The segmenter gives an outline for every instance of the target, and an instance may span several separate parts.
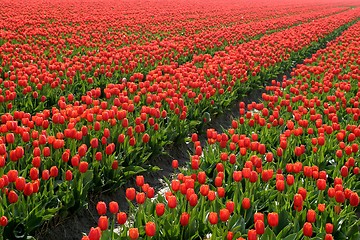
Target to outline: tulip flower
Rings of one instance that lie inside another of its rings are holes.
[[[278,214],[273,212],[274,213],[269,213],[267,217],[268,221],[268,224],[272,227],[276,227],[278,225],[279,221],[279,219]]]
[[[99,215],[105,215],[107,211],[106,203],[102,201],[101,201],[97,203],[96,208]]]
[[[311,223],[307,222],[306,222],[303,227],[303,232],[304,236],[311,237],[313,233],[313,229]]]
[[[125,223],[127,220],[127,214],[124,212],[118,212],[116,218],[117,216],[117,223],[121,225],[125,224]]]
[[[210,212],[208,218],[210,223],[213,225],[217,224],[218,220],[218,214],[215,212]]]
[[[183,227],[184,226],[188,225],[190,216],[188,213],[184,212],[183,212],[180,217],[180,223]]]
[[[139,237],[139,232],[137,228],[130,228],[128,231],[129,238],[133,240],[138,239]]]
[[[151,237],[155,235],[156,231],[156,226],[154,222],[147,222],[145,226],[145,232],[147,236]]]

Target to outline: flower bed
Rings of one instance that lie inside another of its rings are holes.
[[[191,135],[195,149],[187,168],[178,169],[177,161],[173,160],[175,178],[168,182],[169,191],[164,194],[154,195],[153,189],[147,184],[142,176],[137,176],[135,188],[128,188],[125,195],[131,206],[128,214],[111,208],[118,203],[111,202],[109,206],[111,218],[106,217],[106,204],[102,202],[98,203],[99,220],[98,227],[91,229],[89,235],[82,239],[99,239],[102,234],[104,239],[154,237],[158,239],[195,239],[207,237],[213,239],[308,239],[359,239],[359,233],[359,135],[359,82],[360,78],[359,65],[360,24],[356,23],[336,39],[294,68],[289,79],[285,76],[282,82],[273,81],[271,86],[267,86],[261,102],[248,104],[239,103],[240,118],[232,120],[232,128],[223,133],[218,133],[212,129],[207,130],[207,144],[203,150],[196,134]],[[116,233],[108,230],[109,225],[113,229],[116,221],[120,232]],[[134,208],[134,202],[138,207]]]
[[[217,23],[225,26],[221,31],[194,23],[190,28],[195,31],[184,37],[160,34],[161,41],[152,41],[149,36],[143,41],[131,35],[137,31],[137,24],[131,25],[131,30],[125,34],[125,42],[116,38],[122,29],[107,29],[112,23],[96,23],[91,15],[81,16],[82,7],[75,3],[76,11],[71,11],[73,2],[66,2],[64,7],[67,11],[62,15],[49,4],[49,12],[56,13],[52,18],[40,18],[33,14],[45,5],[33,3],[18,12],[28,11],[29,15],[9,13],[11,17],[6,22],[2,21],[1,39],[0,98],[1,117],[0,133],[0,184],[1,192],[0,215],[3,235],[8,239],[26,238],[45,222],[56,216],[61,218],[87,205],[89,192],[117,189],[135,175],[158,170],[158,167],[149,164],[149,158],[164,153],[164,147],[184,140],[191,132],[204,127],[204,123],[222,112],[241,95],[252,89],[261,87],[264,81],[279,74],[324,45],[357,21],[359,17],[359,8],[325,5],[298,6],[293,8],[276,5],[273,9],[281,14],[264,14],[247,9],[245,16],[253,16],[255,21],[232,23],[229,17]],[[127,65],[120,60],[129,61],[141,59],[147,51],[154,61],[144,62],[140,60]],[[157,29],[158,20],[147,24],[150,32]],[[172,27],[164,26],[165,32],[172,32]],[[107,14],[103,19],[98,13],[99,21],[105,19],[111,20]],[[88,25],[92,26],[81,34],[81,30]],[[104,32],[97,33],[98,27],[103,27]],[[182,52],[177,47],[189,48]],[[105,37],[112,32],[113,39]],[[127,19],[139,13],[135,11]],[[131,77],[122,79],[127,73]],[[238,9],[235,15],[243,13]],[[287,10],[288,16],[281,16]],[[129,45],[126,41],[137,42]],[[211,13],[208,19],[215,18]],[[189,16],[186,21],[192,22]],[[213,34],[214,40],[208,37]],[[204,14],[210,10],[205,8]]]

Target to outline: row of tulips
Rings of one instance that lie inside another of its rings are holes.
[[[176,6],[177,2],[165,1],[161,3],[154,1],[130,1],[115,4],[110,1],[95,0],[86,4],[73,1],[61,1],[61,8],[53,8],[60,2],[45,3],[34,1],[25,6],[21,1],[4,2],[2,6],[4,10],[3,15],[7,18],[17,19],[12,21],[1,21],[3,29],[3,39],[18,43],[24,43],[25,37],[39,37],[49,35],[58,36],[55,30],[61,30],[59,35],[63,37],[67,44],[76,48],[79,46],[76,41],[71,41],[71,37],[79,30],[82,37],[90,37],[94,44],[100,44],[104,42],[101,38],[105,39],[113,47],[117,46],[107,38],[110,31],[120,45],[130,45],[134,43],[147,43],[155,39],[161,39],[171,36],[189,35],[210,29],[230,26],[239,22],[245,23],[258,19],[272,18],[278,16],[282,16],[294,12],[319,11],[325,8],[339,8],[351,6],[351,4],[337,6],[327,3],[320,3],[308,8],[304,3],[291,6],[282,6],[280,2],[270,6],[264,6],[261,14],[256,7],[257,3],[250,3],[247,7],[235,5],[235,1],[228,1],[221,3],[215,1],[186,3]],[[36,14],[43,9],[47,9],[47,15]],[[214,13],[213,8],[219,10]],[[99,34],[98,38],[94,33]]]
[[[233,65],[238,57],[230,48],[223,52],[217,54],[212,58],[207,55],[199,56],[191,62],[182,66],[166,66],[158,68],[158,72],[146,76],[147,80],[138,84],[131,82],[113,85],[109,84],[105,90],[93,89],[81,98],[81,103],[71,94],[58,100],[58,106],[32,115],[23,111],[15,111],[11,114],[2,114],[0,153],[1,175],[0,182],[2,201],[2,214],[10,221],[4,229],[4,235],[11,239],[21,238],[32,232],[45,221],[50,219],[55,215],[63,216],[74,211],[85,204],[89,189],[94,190],[117,188],[133,175],[149,170],[156,170],[156,167],[148,166],[144,168],[148,158],[161,152],[164,146],[174,141],[174,131],[180,136],[186,136],[195,124],[204,116],[198,111],[207,111],[214,113],[215,108],[222,108],[237,97],[237,91],[252,85],[252,81],[257,81],[259,76],[253,72],[261,74],[277,74],[285,68],[314,49],[318,43],[311,42],[308,38],[314,41],[325,42],[339,34],[360,15],[357,9],[305,24],[271,35],[275,40],[270,42],[267,36],[243,46],[248,49],[254,48],[270,51],[276,48],[285,61],[276,61],[268,65],[260,61],[258,51],[248,51],[248,55],[236,69]],[[289,37],[286,41],[282,41],[281,34]],[[195,65],[202,61],[208,62],[199,67]],[[259,72],[256,70],[259,64],[264,64]],[[289,41],[296,42],[297,46],[289,45]],[[239,75],[235,74],[234,70],[238,71]],[[212,106],[212,111],[207,109]]]
[[[6,31],[0,34],[6,40],[0,47],[2,57],[0,71],[2,91],[0,92],[1,112],[11,112],[20,108],[25,111],[33,113],[56,105],[59,95],[71,93],[78,97],[90,89],[98,87],[103,88],[108,82],[117,83],[125,76],[131,81],[141,81],[148,72],[155,69],[157,65],[165,65],[173,63],[184,63],[192,59],[192,56],[204,53],[213,54],[217,51],[224,50],[227,46],[242,43],[269,33],[338,13],[352,11],[349,7],[322,8],[320,11],[318,5],[302,8],[291,8],[278,6],[273,9],[274,13],[288,11],[290,15],[271,15],[256,12],[256,21],[250,22],[239,21],[239,23],[219,29],[210,29],[197,32],[197,27],[193,26],[195,33],[184,36],[170,36],[161,40],[149,41],[145,43],[122,46],[123,38],[116,37],[123,32],[119,30],[108,33],[109,27],[93,25],[87,28],[87,19],[78,26],[67,26],[59,27],[57,21],[51,23],[54,27],[46,26],[46,31],[38,25],[42,24],[44,20],[40,18],[26,31],[21,34],[13,34],[13,31],[20,31],[23,29],[15,26],[22,23],[4,22],[4,27],[10,29],[10,33]],[[95,29],[105,29],[101,34],[94,34]],[[79,35],[79,29],[87,29],[83,32]],[[25,101],[17,101],[20,96]],[[62,24],[70,24],[65,20]],[[245,17],[251,16],[250,11]],[[105,37],[108,41],[102,42]],[[102,24],[109,21],[101,21]],[[168,32],[167,28],[162,31]]]
[[[240,118],[233,120],[231,128],[224,133],[219,133],[212,129],[207,129],[207,145],[203,148],[196,133],[191,135],[194,151],[186,168],[179,168],[177,160],[172,161],[175,177],[168,182],[168,191],[164,194],[154,194],[154,189],[146,183],[143,176],[136,176],[136,187],[126,189],[126,197],[130,207],[127,213],[114,202],[107,203],[99,202],[96,208],[99,215],[98,226],[91,229],[88,236],[84,236],[82,240],[111,239],[206,239],[327,239],[360,239],[359,200],[359,146],[360,128],[359,121],[360,65],[360,23],[356,23],[335,40],[328,43],[326,48],[318,51],[292,70],[290,79],[285,76],[281,82],[272,81],[271,86],[267,86],[261,102],[239,103]]]

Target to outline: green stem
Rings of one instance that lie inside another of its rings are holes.
[[[112,218],[111,231],[111,240],[115,239],[114,238],[114,231],[115,219],[116,215],[114,214]]]

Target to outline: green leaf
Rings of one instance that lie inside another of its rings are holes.
[[[347,236],[352,236],[357,233],[359,233],[359,223],[358,221],[356,222],[348,228],[347,233],[346,231],[347,235],[346,233]]]
[[[289,231],[293,228],[293,224],[291,224],[281,229],[280,227],[280,231],[277,236],[277,239],[281,239],[286,236],[288,235]],[[275,228],[278,229],[278,228],[279,227]]]
[[[279,238],[279,236],[276,238],[279,240],[292,240],[296,239],[297,235],[297,233],[292,233],[294,234],[291,234],[284,238]]]
[[[202,122],[200,121],[192,120],[193,121],[190,121],[189,125],[191,126],[189,127],[194,127],[200,124]]]
[[[276,239],[276,235],[275,234],[269,226],[268,226],[265,231],[261,238],[261,240],[272,240]]]
[[[280,212],[279,217],[279,223],[277,227],[275,229],[275,233],[278,234],[283,231],[287,228],[289,230],[287,227],[288,227],[290,222],[289,217],[289,213],[286,211],[284,210]]]
[[[192,219],[194,220],[190,220],[190,222],[188,226],[189,226],[189,232],[190,236],[194,236],[199,234],[198,233],[199,223],[197,219]]]
[[[333,234],[334,238],[334,239],[339,240],[343,240],[348,239],[346,235],[344,233],[340,231],[337,231]]]
[[[355,233],[353,236],[352,234],[352,239],[360,239],[360,232]]]
[[[109,230],[105,230],[107,231],[102,231],[101,236],[101,238],[102,240],[111,239],[111,231]]]
[[[160,167],[156,166],[151,166],[149,170],[152,172],[156,172],[162,170]]]
[[[140,174],[147,171],[143,168],[139,166],[128,166],[130,167],[125,167],[123,171],[124,171],[124,173],[125,177],[129,177]]]
[[[228,227],[231,231],[235,232],[243,227],[245,228],[245,222],[243,217],[236,214],[234,214],[230,219],[229,224],[228,222]]]

